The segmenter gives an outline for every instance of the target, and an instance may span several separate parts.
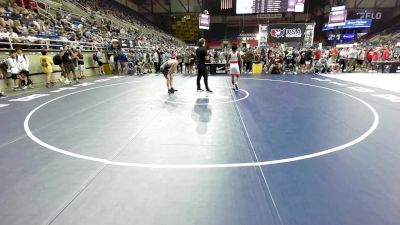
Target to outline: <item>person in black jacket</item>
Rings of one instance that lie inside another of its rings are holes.
[[[208,59],[207,50],[204,46],[205,46],[205,39],[201,38],[198,42],[198,47],[196,50],[196,63],[198,72],[197,81],[197,91],[203,91],[203,89],[201,89],[200,81],[202,77],[204,78],[204,82],[205,86],[207,92],[212,93],[208,85],[208,72],[205,64]]]

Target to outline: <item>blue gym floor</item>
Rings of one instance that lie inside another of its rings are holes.
[[[104,77],[84,83],[77,87],[53,88],[6,98],[0,100],[0,224],[13,225],[81,224],[86,225],[272,225],[398,225],[400,220],[400,102],[397,93],[315,75],[241,76],[238,93],[232,90],[229,76],[210,76],[209,81],[213,94],[197,93],[195,76],[179,75],[175,77],[176,95],[167,95],[164,76],[152,74],[140,77]]]

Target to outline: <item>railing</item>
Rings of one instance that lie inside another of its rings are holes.
[[[39,4],[43,4],[45,7],[47,11],[49,9],[47,8],[60,9],[62,6],[61,1],[59,2],[48,0],[37,0],[35,1]]]
[[[106,51],[109,44],[108,43],[94,42],[87,42],[69,41],[65,41],[57,39],[39,38],[34,37],[30,38],[21,37],[15,38],[7,36],[8,37],[0,37],[0,46],[6,46],[9,48],[3,48],[3,50],[11,50],[16,48],[14,47],[23,46],[32,47],[31,50],[50,50],[59,51],[62,46],[66,45],[80,47],[84,51],[104,50]],[[139,46],[135,46],[136,49],[145,50],[152,50],[154,46],[146,45],[141,45]],[[169,50],[173,50],[172,48]]]
[[[4,49],[15,49],[16,46],[24,46],[31,47],[34,49],[56,50],[60,50],[65,44],[79,47],[85,51],[91,51],[100,49],[102,50],[106,50],[107,44],[98,42],[89,42],[67,41],[54,39],[40,38],[33,37],[29,38],[21,37],[15,38],[7,36],[8,37],[0,37],[0,46],[8,46]]]

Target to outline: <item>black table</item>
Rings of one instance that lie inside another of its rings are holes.
[[[206,65],[208,68],[210,74],[227,74],[227,73],[225,65],[227,64],[221,63],[206,63]]]
[[[400,62],[396,61],[372,61],[373,66],[374,65],[378,65],[378,66],[382,73],[396,73],[399,66],[400,66]]]

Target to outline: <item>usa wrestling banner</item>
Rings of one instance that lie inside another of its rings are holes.
[[[263,29],[266,30],[266,36],[269,43],[297,43],[301,45],[308,46],[312,46],[313,42],[314,34],[314,24],[308,23],[310,24],[285,23],[277,24],[260,25],[260,34],[262,34]]]

